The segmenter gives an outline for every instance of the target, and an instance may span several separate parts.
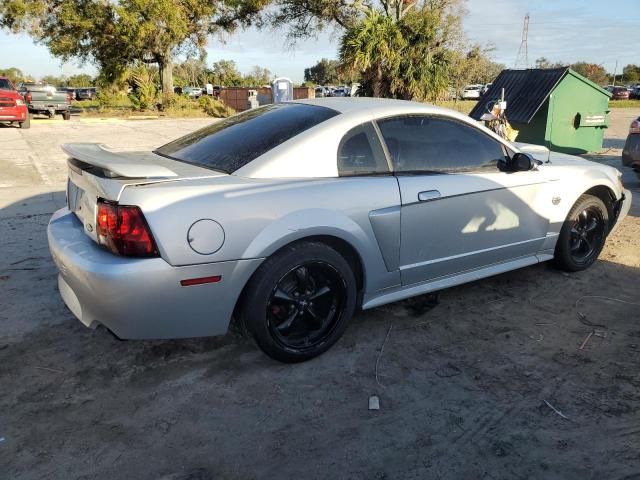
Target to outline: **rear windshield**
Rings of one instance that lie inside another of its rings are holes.
[[[0,79],[0,89],[11,90],[13,90],[14,89],[12,84],[11,83],[8,79]]]
[[[234,172],[268,151],[297,135],[337,115],[337,111],[324,107],[302,104],[289,103],[270,105],[244,112],[220,121],[176,140],[157,149],[154,153],[181,161],[228,173]]]

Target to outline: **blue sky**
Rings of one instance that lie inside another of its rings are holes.
[[[570,62],[584,60],[602,64],[612,73],[617,59],[620,68],[629,63],[640,63],[639,35],[640,25],[640,0],[617,0],[611,3],[600,0],[467,0],[468,13],[464,20],[465,30],[470,41],[494,45],[493,59],[511,67],[514,63],[521,40],[522,23],[525,13],[530,12],[529,49],[530,62],[541,56],[557,61]],[[251,29],[228,37],[222,42],[218,39],[211,39],[207,48],[209,64],[219,59],[234,59],[242,72],[246,72],[254,65],[261,65],[282,76],[287,76],[296,81],[302,81],[303,70],[323,57],[332,58],[336,56],[339,32],[327,32],[314,39],[301,42],[292,49],[288,48],[282,31],[258,31]],[[51,57],[45,47],[34,44],[30,37],[0,33],[0,67],[14,66],[37,77],[49,74],[72,74],[80,71],[95,72],[91,65],[79,66],[72,63],[62,65],[59,60]]]

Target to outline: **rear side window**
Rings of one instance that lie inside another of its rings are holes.
[[[505,151],[500,143],[476,128],[454,120],[435,116],[405,116],[379,121],[379,126],[389,151],[395,172],[443,172],[443,173],[484,169],[497,169],[498,162],[505,159]]]
[[[338,151],[338,171],[340,176],[367,175],[385,173],[389,173],[389,167],[377,134],[371,123],[366,123],[351,130],[345,135],[340,144]]]
[[[325,107],[291,103],[270,105],[244,112],[220,121],[176,140],[157,149],[155,153],[180,161],[228,173],[233,173],[253,160],[284,142],[305,131],[337,115],[337,111]]]

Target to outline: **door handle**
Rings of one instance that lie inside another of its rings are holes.
[[[418,193],[418,200],[421,202],[427,202],[436,200],[440,198],[441,198],[441,193],[437,190],[429,190],[427,191],[423,191]]]

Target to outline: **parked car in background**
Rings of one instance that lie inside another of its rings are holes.
[[[343,87],[337,87],[333,92],[332,96],[335,97],[343,97],[348,96],[346,93],[346,89]]]
[[[59,90],[55,87],[47,84],[41,83],[23,82],[19,84],[18,89],[23,96],[30,112],[34,114],[43,114],[52,118],[57,114],[63,115],[64,120],[70,120],[70,105],[72,98],[70,93],[65,90]]]
[[[622,163],[624,166],[633,168],[640,179],[640,117],[631,122],[630,130],[622,154]]]
[[[0,122],[13,124],[17,123],[19,127],[25,129],[30,128],[30,118],[27,106],[24,99],[9,79],[5,77],[0,77]]]
[[[483,85],[475,84],[477,85],[467,85],[464,89],[462,93],[462,99],[466,100],[473,99],[479,99],[482,93]]]
[[[75,88],[75,95],[76,99],[80,101],[85,100],[95,100],[97,95],[97,89],[94,87],[85,87],[81,88]]]
[[[315,97],[317,98],[321,98],[325,97],[327,92],[325,88],[326,87],[319,86],[315,88]]]
[[[201,87],[189,86],[184,86],[186,87],[182,87],[182,94],[187,96],[191,98],[198,99],[203,93],[203,91]]]
[[[64,145],[69,157],[67,206],[54,214],[48,226],[49,247],[59,271],[59,291],[69,308],[85,326],[104,325],[119,337],[132,339],[191,337],[225,334],[233,314],[267,354],[280,361],[295,362],[311,359],[327,350],[342,336],[356,308],[368,309],[552,259],[566,271],[581,271],[595,263],[609,234],[628,212],[632,194],[622,186],[621,174],[613,167],[550,151],[542,146],[509,143],[465,114],[416,102],[368,98],[329,98],[268,105],[220,120],[150,152],[123,152],[88,143]]]
[[[630,98],[630,94],[628,89],[626,88],[628,87],[620,86],[616,86],[615,88],[614,86],[611,92],[612,94],[611,100],[627,100]]]
[[[630,94],[630,99],[640,99],[640,85],[634,86]]]

